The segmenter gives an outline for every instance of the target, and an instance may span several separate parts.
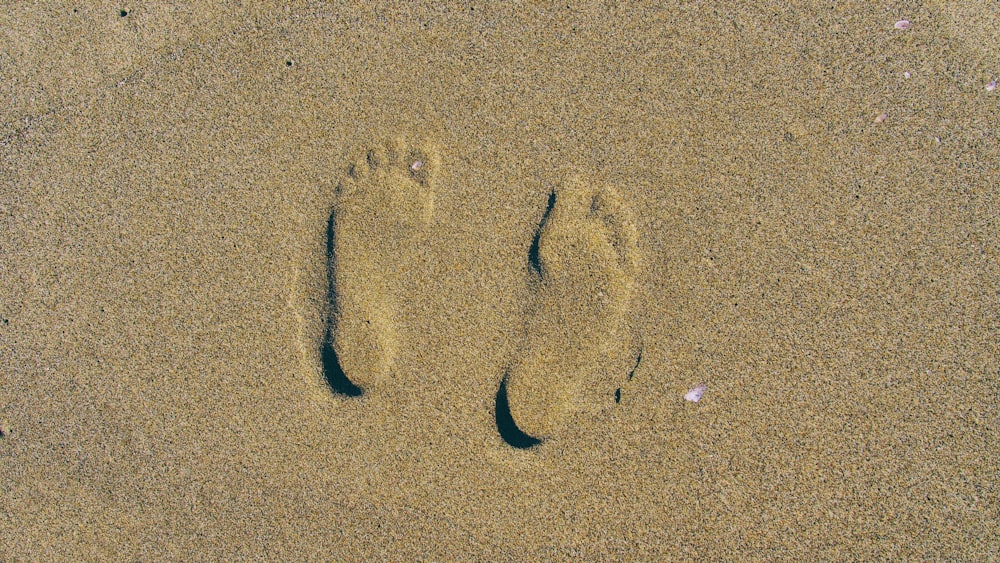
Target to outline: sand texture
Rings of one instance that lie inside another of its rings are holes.
[[[1000,91],[985,87],[1000,76],[1000,8],[992,1],[818,3],[748,2],[395,4],[305,2],[248,10],[222,2],[181,7],[13,3],[0,8],[0,424],[0,560],[588,561],[1000,559],[1000,137]],[[707,385],[698,402],[684,399],[699,383]]]

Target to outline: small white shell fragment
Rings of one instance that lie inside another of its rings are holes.
[[[985,87],[986,91],[990,92],[994,91],[997,87],[997,81],[994,79],[989,82]]]
[[[424,165],[423,161],[419,160],[415,160],[410,166],[411,171],[416,172],[422,169],[423,165]]]
[[[911,21],[903,19],[905,20],[900,20],[894,23],[894,29],[905,30],[911,28]]]
[[[689,390],[684,396],[684,399],[690,402],[696,402],[700,401],[704,393],[707,389],[707,384],[700,384]]]
[[[911,73],[908,71],[904,71],[903,75],[904,77],[904,78],[908,79],[911,77]]]
[[[879,124],[883,122],[887,119],[888,115],[886,115],[888,114],[883,112],[874,119],[874,124]]]

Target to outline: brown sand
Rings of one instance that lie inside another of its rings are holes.
[[[998,408],[1000,401],[1000,271],[998,267],[998,92],[983,89],[997,74],[997,4],[972,0],[871,8],[869,3],[818,3],[789,12],[781,3],[671,3],[666,7],[523,3],[518,9],[410,3],[370,10],[309,3],[242,14],[216,2],[185,10],[114,4],[0,9],[0,86],[6,101],[0,127],[0,424],[0,559],[551,560],[733,558],[1000,558]],[[358,293],[345,294],[390,329],[339,343],[348,371],[392,357],[366,375],[358,398],[338,393],[325,380],[320,351],[336,309],[328,295],[327,224],[353,161],[398,139],[435,155],[430,217],[404,228],[378,201],[406,208],[404,157],[376,183],[359,183],[358,223],[338,240]],[[597,212],[560,224],[548,260],[568,256],[563,278],[536,271],[529,258],[550,194],[574,178],[623,202],[623,213]],[[510,376],[510,412],[548,438],[528,449],[514,448],[498,432],[496,403],[504,375]],[[625,279],[601,256],[622,260],[622,224],[637,232],[637,274]],[[702,381],[709,387],[700,403],[684,402],[683,393]]]

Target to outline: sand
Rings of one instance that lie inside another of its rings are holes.
[[[96,3],[39,10],[25,3],[0,9],[0,88],[6,101],[0,121],[0,557],[5,560],[392,560],[999,559],[1000,328],[998,92],[984,87],[998,76],[997,6],[983,2],[805,3],[791,11],[783,3],[551,4],[386,4],[375,9],[311,2],[249,12],[217,2],[181,8]],[[698,403],[683,397],[702,382],[707,388]]]

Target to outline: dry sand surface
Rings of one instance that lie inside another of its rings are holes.
[[[985,88],[999,73],[997,3],[981,2],[798,2],[589,3],[402,3],[374,8],[313,1],[251,11],[215,2],[184,8],[142,3],[5,3],[0,14],[0,536],[2,560],[395,560],[482,561],[754,559],[1000,559],[1000,431],[999,91]],[[699,402],[683,399],[700,382],[708,386]]]

